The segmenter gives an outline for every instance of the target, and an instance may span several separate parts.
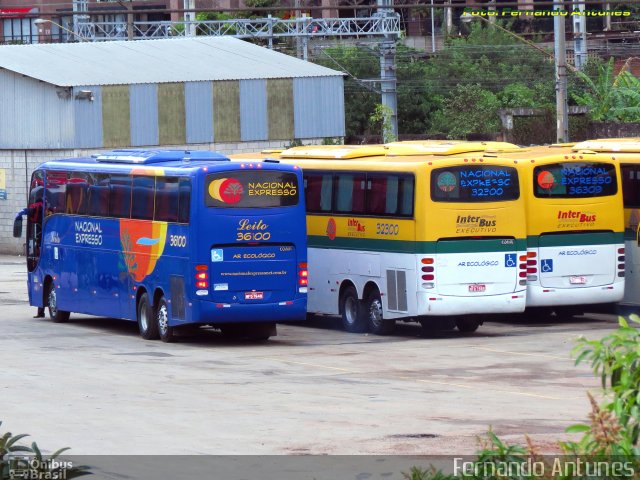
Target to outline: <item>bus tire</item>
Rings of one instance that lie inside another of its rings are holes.
[[[367,322],[369,331],[374,334],[379,335],[389,335],[395,330],[395,320],[383,319],[383,308],[380,293],[376,290],[369,293],[365,303],[365,312],[367,316]]]
[[[169,319],[168,306],[164,297],[160,297],[157,305],[155,319],[159,335],[162,342],[170,343],[176,340],[175,331],[175,327],[169,326]]]
[[[342,318],[342,322],[345,330],[352,333],[361,333],[366,331],[367,323],[366,312],[358,298],[356,290],[354,286],[347,286],[343,292],[340,299],[340,310]]]
[[[458,330],[462,333],[472,333],[476,331],[479,327],[481,322],[478,320],[471,318],[461,318],[456,320],[456,326]]]
[[[584,308],[577,306],[562,306],[560,307],[555,307],[554,312],[558,320],[568,320],[576,316],[584,315]]]
[[[49,316],[54,323],[62,323],[68,321],[70,316],[70,312],[58,310],[57,305],[57,296],[55,288],[55,284],[51,282],[48,289],[47,294],[47,304],[49,312]]]
[[[272,336],[277,336],[277,328],[275,322],[259,322],[251,325],[248,330],[247,335],[249,339],[257,342],[266,341]]]
[[[137,312],[137,317],[140,334],[145,340],[154,340],[159,338],[158,324],[154,319],[153,310],[149,301],[148,295],[145,291],[139,298]]]

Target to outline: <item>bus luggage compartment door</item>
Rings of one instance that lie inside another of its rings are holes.
[[[298,272],[296,261],[297,256],[295,247],[289,243],[278,245],[226,245],[214,246],[211,251],[210,284],[210,297],[213,301],[225,303],[245,303],[249,304],[264,303],[270,303],[293,300],[297,292]]]
[[[472,239],[438,240],[436,248],[437,257],[435,272],[435,280],[438,293],[442,295],[461,296],[481,296],[505,294],[515,292],[518,287],[518,252],[516,248],[516,241],[511,238],[502,238],[480,239]]]
[[[586,234],[579,233],[562,235],[564,245],[558,246],[558,235],[541,235],[539,241],[539,273],[541,286],[549,288],[573,288],[603,286],[614,282],[617,272],[615,235],[606,231],[598,233]]]

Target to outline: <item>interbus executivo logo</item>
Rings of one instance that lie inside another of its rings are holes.
[[[223,203],[232,204],[238,203],[242,198],[244,191],[243,185],[235,178],[221,178],[211,182],[208,189],[209,195],[214,199]]]
[[[458,215],[456,219],[456,233],[467,234],[496,232],[497,221],[496,216],[482,215],[484,216],[470,215]]]
[[[593,212],[587,212],[568,210],[559,210],[557,215],[558,223],[558,227],[562,228],[569,227],[573,227],[577,225],[584,226],[593,225],[596,220],[596,214]]]
[[[366,232],[366,226],[362,222],[357,219],[353,218],[349,218],[347,222],[347,237],[364,237]]]

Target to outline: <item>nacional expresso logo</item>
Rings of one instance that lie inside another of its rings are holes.
[[[243,185],[235,178],[221,178],[211,182],[208,189],[209,195],[214,199],[227,204],[234,204],[239,202],[242,198],[244,191]]]

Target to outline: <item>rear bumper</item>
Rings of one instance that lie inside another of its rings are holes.
[[[559,306],[610,303],[618,302],[622,300],[624,295],[624,282],[618,282],[604,286],[590,287],[562,288],[550,288],[537,285],[527,285],[527,307],[538,307]]]
[[[418,315],[422,316],[435,315],[453,315],[476,314],[501,313],[519,313],[524,311],[526,306],[525,289],[511,293],[487,296],[464,297],[456,296],[447,296],[424,292],[418,292]]]
[[[300,321],[306,319],[307,301],[306,297],[293,300],[291,304],[281,305],[277,303],[257,304],[227,304],[198,300],[194,301],[186,321],[172,321],[172,325],[182,325],[190,323],[201,324],[257,322]]]

